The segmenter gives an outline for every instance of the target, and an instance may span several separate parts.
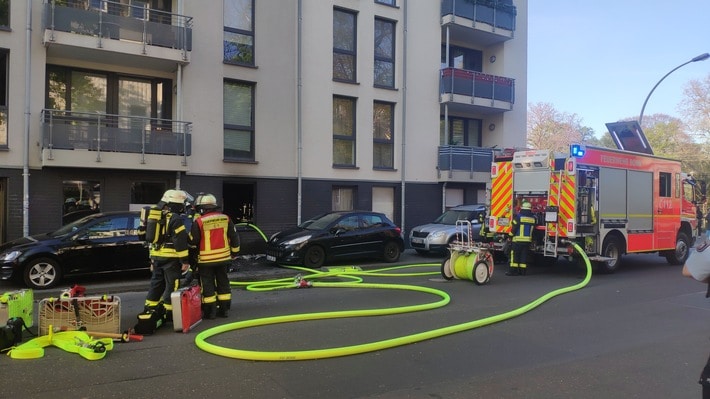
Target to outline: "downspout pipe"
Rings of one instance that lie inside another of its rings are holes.
[[[297,45],[297,224],[300,225],[302,217],[302,160],[303,156],[302,131],[302,41],[303,29],[302,20],[303,16],[302,5],[302,0],[298,0]]]
[[[32,1],[27,1],[26,23],[25,74],[25,101],[24,124],[25,129],[23,141],[23,212],[23,236],[29,236],[29,156],[30,131],[31,83],[31,43],[32,21]]]
[[[402,134],[401,157],[401,221],[400,225],[403,232],[406,231],[406,148],[407,94],[407,58],[408,20],[407,16],[408,12],[408,5],[407,0],[403,0],[403,55],[402,78],[403,83],[402,98]]]

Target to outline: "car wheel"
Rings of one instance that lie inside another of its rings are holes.
[[[304,266],[308,268],[320,268],[325,261],[326,254],[323,248],[317,245],[313,245],[307,249],[304,258]]]
[[[36,289],[47,289],[55,286],[61,280],[61,270],[58,264],[55,260],[48,258],[37,258],[28,262],[24,269],[23,274],[24,282],[28,287]]]
[[[389,263],[395,262],[399,260],[401,252],[399,245],[395,242],[391,241],[386,243],[384,248],[383,255],[384,260]]]
[[[474,281],[476,285],[482,285],[488,283],[490,279],[490,272],[487,263],[483,261],[479,261],[474,265],[473,274]]]
[[[451,269],[451,259],[452,258],[448,257],[442,261],[441,266],[441,273],[443,278],[447,280],[452,280],[454,277],[453,273]]]

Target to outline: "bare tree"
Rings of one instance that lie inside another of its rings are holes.
[[[527,121],[527,139],[529,147],[539,149],[547,149],[557,152],[568,152],[570,144],[588,142],[594,138],[594,132],[591,128],[582,126],[580,117],[576,114],[569,114],[557,111],[551,103],[536,103],[529,105]]]

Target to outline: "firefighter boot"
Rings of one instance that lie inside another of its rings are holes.
[[[525,267],[520,267],[519,265],[518,271],[520,276],[525,276],[526,274],[526,272],[527,268]]]
[[[203,318],[206,319],[214,319],[216,318],[217,310],[217,304],[215,303],[210,303],[208,304],[204,304],[202,305],[203,311]]]
[[[231,307],[231,301],[218,301],[219,305],[217,311],[217,315],[218,317],[227,318],[229,317],[229,311]]]
[[[508,271],[506,272],[505,273],[506,276],[516,276],[520,275],[520,272],[518,267],[510,267]]]

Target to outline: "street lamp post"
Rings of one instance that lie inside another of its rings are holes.
[[[688,61],[676,67],[664,75],[655,85],[651,90],[645,100],[642,107],[639,118],[639,126],[641,126],[645,108],[648,101],[651,95],[658,86],[665,78],[678,69],[690,63],[699,61],[703,61],[710,58],[710,53],[705,53],[695,57]]]

